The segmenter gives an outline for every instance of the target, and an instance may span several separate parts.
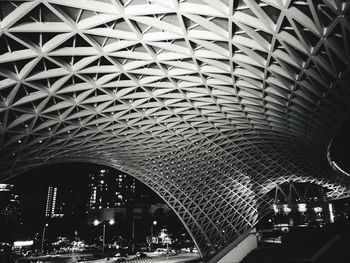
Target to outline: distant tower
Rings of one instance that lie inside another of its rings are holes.
[[[96,220],[102,221],[105,220],[114,220],[117,222],[122,222],[126,219],[127,207],[130,205],[134,198],[135,188],[135,179],[117,170],[102,169],[89,174],[89,190],[90,194],[88,206],[88,224],[92,224]]]
[[[89,175],[89,181],[90,197],[88,206],[90,211],[91,210],[107,208],[111,208],[126,207],[133,199],[135,191],[135,179],[125,174],[118,171],[113,171],[106,169],[102,169]]]
[[[46,204],[45,215],[46,217],[50,217],[54,214],[55,210],[55,205],[53,199],[55,199],[56,199],[57,192],[57,188],[52,187],[48,187],[47,199]],[[54,191],[55,193],[55,198],[54,197]]]
[[[0,241],[9,241],[14,237],[15,233],[19,231],[19,228],[22,222],[21,212],[21,208],[19,198],[13,191],[14,185],[8,184],[0,184],[0,223],[1,221],[0,228]]]
[[[20,204],[18,196],[13,192],[14,185],[8,184],[0,184],[0,211],[2,215],[6,217],[10,220],[13,220],[18,221],[20,217]]]
[[[45,214],[46,217],[55,218],[62,217],[72,212],[70,208],[72,204],[71,195],[71,191],[56,187],[54,187],[50,186],[49,188],[48,186]]]

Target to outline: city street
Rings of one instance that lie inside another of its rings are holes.
[[[201,262],[200,257],[197,255],[199,254],[179,254],[181,255],[177,255],[169,257],[168,260],[166,258],[158,259],[151,262],[162,263],[178,263],[197,262]]]
[[[158,257],[151,258],[153,257],[151,257],[143,259],[128,259],[125,261],[116,261],[111,258],[109,260],[105,259],[96,260],[92,261],[87,261],[90,263],[104,263],[125,262],[134,263],[139,262],[144,262],[165,263],[180,263],[201,262],[200,258],[198,254],[194,254],[190,253],[192,254],[182,254],[173,256],[169,256],[168,259],[165,256],[160,258]]]
[[[170,263],[190,263],[201,262],[199,255],[195,253],[188,253],[184,254],[181,254],[170,256],[167,259],[166,256],[155,257],[139,258],[134,257],[136,256],[131,255],[124,260],[111,257],[111,258],[98,259],[94,260],[84,260],[82,261],[78,259],[82,257],[75,256],[67,257],[67,255],[59,255],[47,257],[24,258],[19,260],[18,262],[34,263],[71,263],[75,262],[94,263],[111,263],[122,262],[135,263],[139,262]]]

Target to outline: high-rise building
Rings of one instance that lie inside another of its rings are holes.
[[[102,169],[89,174],[89,181],[90,197],[88,206],[90,211],[91,210],[107,208],[121,208],[125,207],[133,200],[135,191],[135,179],[117,170]]]
[[[48,217],[53,218],[57,218],[62,217],[72,212],[71,206],[73,205],[72,200],[72,190],[68,189],[64,189],[61,187],[54,187],[50,186],[49,188],[48,186],[47,197],[45,212],[45,216]]]
[[[54,214],[55,210],[55,204],[57,192],[57,188],[52,187],[48,187],[47,198],[46,204],[45,215],[46,217],[50,217]]]
[[[1,215],[6,216],[11,220],[18,218],[18,217],[20,213],[20,204],[18,196],[13,192],[14,185],[8,184],[0,184],[0,205]]]
[[[20,201],[19,200],[18,195],[15,194],[13,189],[15,185],[7,184],[0,184],[0,241],[7,241],[14,237],[19,230],[19,226],[20,226],[22,222]]]
[[[102,221],[106,221],[113,220],[119,223],[124,222],[126,218],[128,209],[133,202],[135,191],[135,179],[117,170],[102,169],[92,172],[89,176],[89,188],[88,217],[88,224],[93,224],[95,220]]]

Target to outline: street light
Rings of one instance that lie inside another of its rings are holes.
[[[115,224],[115,220],[114,219],[101,221],[101,223],[99,220],[95,219],[93,223],[95,227],[96,226],[99,226],[97,225],[102,224],[103,226],[103,244],[102,251],[104,255],[105,247],[105,236],[106,232],[105,227],[106,229],[106,224],[113,225]]]
[[[150,247],[150,251],[151,253],[151,249],[153,241],[153,226],[156,226],[157,225],[157,221],[154,220],[151,225],[151,236]]]
[[[43,228],[42,238],[41,245],[41,254],[43,254],[44,240],[45,237],[46,227],[50,224],[46,223]]]

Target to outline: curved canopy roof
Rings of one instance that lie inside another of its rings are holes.
[[[185,224],[199,246],[204,257],[209,257],[219,251],[256,222],[270,204],[265,195],[275,184],[287,181],[314,182],[330,188],[329,195],[334,198],[348,195],[349,180],[346,176],[328,171],[326,157],[329,140],[349,108],[350,95],[349,88],[350,34],[349,1],[333,0],[314,1],[194,0],[34,0],[30,1],[0,1],[0,154],[1,179],[5,179],[30,169],[53,162],[82,161],[102,163],[125,171],[139,179],[156,191],[171,205]]]

